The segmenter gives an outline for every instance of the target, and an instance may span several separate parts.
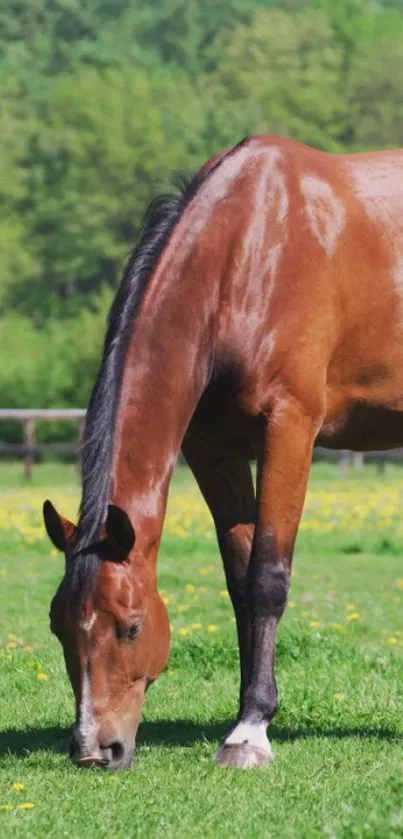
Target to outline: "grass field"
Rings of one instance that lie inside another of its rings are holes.
[[[237,709],[238,671],[235,630],[211,522],[189,473],[181,468],[174,478],[159,565],[160,585],[168,604],[173,630],[171,664],[147,697],[137,760],[132,770],[124,773],[83,772],[74,768],[67,756],[68,732],[73,720],[73,704],[59,646],[48,630],[48,605],[62,571],[62,560],[44,538],[40,515],[41,500],[48,495],[64,514],[74,516],[78,499],[78,484],[73,468],[39,467],[30,486],[26,486],[20,465],[0,466],[0,580],[1,584],[0,671],[0,836],[84,839],[148,837],[215,837],[337,838],[370,837],[377,839],[403,837],[403,558],[399,555],[403,539],[403,470],[390,466],[382,478],[370,467],[341,481],[335,468],[322,464],[315,466],[298,543],[289,608],[280,628],[277,667],[281,709],[270,731],[276,759],[270,768],[246,773],[216,768],[213,755]]]

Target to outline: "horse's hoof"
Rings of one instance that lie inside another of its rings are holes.
[[[224,744],[218,751],[216,757],[216,761],[218,765],[224,767],[228,766],[240,769],[245,769],[267,767],[273,759],[273,754],[259,747],[251,745],[247,743],[239,744]]]

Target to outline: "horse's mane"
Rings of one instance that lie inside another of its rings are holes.
[[[175,227],[192,199],[202,184],[217,167],[225,155],[221,155],[211,167],[190,178],[182,175],[176,177],[176,192],[169,194],[161,194],[152,200],[144,216],[140,238],[129,259],[109,314],[101,365],[90,400],[86,418],[82,454],[82,472],[83,486],[78,525],[78,536],[73,558],[67,565],[66,574],[63,584],[71,600],[81,600],[84,593],[91,589],[99,564],[96,552],[87,549],[99,540],[101,527],[105,519],[108,504],[113,456],[114,433],[126,358],[135,323],[144,295],[157,263]]]

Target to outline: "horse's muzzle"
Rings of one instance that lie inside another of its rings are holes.
[[[70,744],[70,756],[74,762],[78,767],[87,769],[98,768],[115,771],[130,768],[133,760],[134,752],[134,748],[130,748],[125,741],[116,739],[108,743],[100,745],[90,751],[80,750],[80,744],[73,733]]]

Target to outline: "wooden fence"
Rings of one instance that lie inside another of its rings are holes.
[[[8,421],[12,420],[22,422],[24,431],[23,443],[0,444],[0,454],[22,456],[24,463],[26,477],[31,478],[37,453],[73,454],[79,463],[86,411],[82,409],[0,409],[0,421]],[[318,447],[314,451],[314,461],[319,460],[338,461],[341,475],[346,478],[351,468],[361,470],[366,462],[375,462],[379,472],[383,472],[388,462],[399,462],[403,464],[403,448],[380,452],[354,453],[347,451],[335,451]],[[38,421],[71,421],[77,423],[77,443],[37,443],[36,426]]]
[[[23,456],[26,477],[31,478],[36,455],[41,452],[73,454],[80,462],[80,454],[86,411],[82,409],[0,409],[0,421],[20,421],[23,425],[23,443],[0,444],[0,453],[7,455],[16,455]],[[77,443],[50,443],[42,444],[37,442],[36,427],[38,421],[72,421],[77,423]]]

